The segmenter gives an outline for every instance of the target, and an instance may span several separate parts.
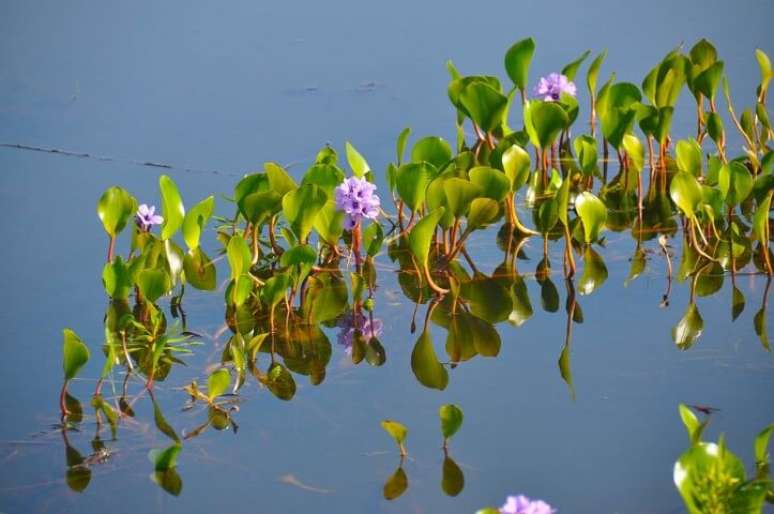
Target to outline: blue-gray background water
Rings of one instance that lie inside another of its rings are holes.
[[[86,158],[0,147],[2,306],[0,425],[0,513],[202,512],[261,513],[332,512],[467,513],[518,492],[547,499],[564,513],[658,513],[683,511],[672,481],[672,464],[688,443],[676,411],[679,401],[720,406],[709,433],[726,432],[730,447],[750,462],[754,434],[773,419],[774,365],[752,329],[752,317],[763,299],[762,277],[739,279],[749,308],[732,324],[729,283],[713,297],[698,299],[706,330],[694,349],[679,353],[668,333],[688,303],[688,287],[676,284],[668,309],[658,307],[665,284],[663,259],[653,257],[643,277],[623,288],[634,241],[628,234],[610,234],[605,257],[611,276],[601,290],[581,299],[586,322],[575,327],[572,360],[576,397],[573,402],[556,366],[564,335],[565,314],[540,311],[537,283],[528,283],[536,315],[521,328],[497,325],[504,343],[497,359],[477,358],[455,369],[444,393],[422,388],[410,372],[412,304],[402,296],[391,272],[381,271],[376,313],[384,320],[387,362],[382,368],[352,367],[332,332],[333,354],[325,383],[313,387],[301,376],[295,400],[284,404],[251,383],[245,390],[237,435],[210,431],[185,446],[178,467],[184,483],[180,497],[167,496],[148,479],[147,450],[167,443],[153,428],[148,401],[138,414],[139,425],[120,429],[115,459],[95,469],[89,489],[77,495],[64,487],[64,450],[56,431],[62,328],[74,328],[98,356],[106,298],[99,278],[107,242],[94,210],[103,189],[121,184],[144,202],[158,204],[157,182],[160,172],[175,178],[188,205],[212,193],[228,195],[238,177],[271,159],[288,165],[297,177],[327,141],[340,150],[348,139],[366,156],[384,186],[382,170],[393,158],[395,136],[404,127],[454,140],[454,114],[446,94],[448,58],[464,73],[499,74],[504,80],[503,53],[514,41],[531,35],[538,41],[531,79],[559,69],[587,49],[610,50],[601,75],[638,83],[670,48],[705,37],[715,43],[725,63],[738,109],[751,104],[758,77],[754,48],[774,54],[770,28],[774,5],[770,1],[600,2],[336,2],[0,2],[0,142],[88,153]],[[438,405],[459,403],[467,418],[450,451],[465,473],[465,490],[455,499],[442,493]],[[398,464],[398,456],[378,422],[388,416],[409,425],[408,492],[393,503],[382,499],[382,485]],[[224,320],[220,295],[192,295],[187,307],[190,327],[213,334]],[[179,413],[187,395],[163,386],[160,401],[177,429],[195,427],[202,414]],[[682,138],[694,134],[692,99],[684,91],[673,132]],[[483,271],[489,272],[501,259],[491,232],[475,254]],[[200,378],[216,351],[209,342],[181,375]],[[527,251],[532,261],[520,265],[533,272],[541,249],[536,241]],[[86,402],[93,381],[75,383],[72,391]],[[82,375],[97,377],[102,359],[94,358]],[[581,106],[585,106],[584,65],[578,78]],[[72,437],[86,454],[90,434]],[[218,196],[218,213],[229,214],[233,208]],[[165,169],[139,165],[149,162],[173,166]],[[210,231],[207,250],[218,248]]]

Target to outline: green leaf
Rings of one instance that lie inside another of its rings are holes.
[[[580,57],[568,64],[561,70],[561,74],[566,76],[568,80],[573,81],[578,70],[580,66],[586,58],[590,55],[591,51],[587,49]]]
[[[460,93],[460,102],[468,112],[472,120],[486,133],[491,132],[502,125],[507,107],[508,101],[507,97],[489,85],[483,82],[473,82],[464,87]]]
[[[547,102],[532,100],[525,104],[524,111],[524,122],[533,144],[539,148],[544,150],[551,147],[556,138],[559,134],[568,124],[568,116],[564,109],[555,102]]]
[[[438,222],[445,211],[444,207],[439,207],[426,215],[412,228],[409,234],[409,247],[417,259],[418,263],[423,266],[427,264],[430,249],[430,245]]]
[[[313,265],[317,259],[317,253],[313,247],[307,244],[300,244],[293,247],[283,253],[280,259],[280,263],[282,267],[294,266]]]
[[[225,368],[221,368],[211,373],[207,380],[208,396],[209,401],[211,402],[216,398],[224,394],[228,390],[231,380],[231,376],[229,370]]]
[[[701,148],[698,142],[694,138],[679,140],[676,145],[676,157],[678,168],[683,171],[698,177],[702,175],[702,161]]]
[[[201,290],[210,291],[215,290],[217,285],[216,280],[216,268],[211,260],[201,248],[197,248],[187,253],[184,257],[183,264],[186,280],[195,288]]]
[[[597,55],[590,65],[587,72],[586,81],[590,96],[594,97],[596,92],[598,77],[601,66],[607,55],[607,50],[603,50],[600,54]]]
[[[127,299],[131,291],[133,284],[132,275],[129,268],[120,256],[116,256],[112,263],[108,263],[103,267],[102,278],[104,287],[107,294],[112,298],[116,300],[123,300]]]
[[[771,437],[774,432],[774,424],[770,424],[757,435],[754,442],[754,453],[756,462],[759,467],[768,464],[770,458],[768,451],[769,442]]]
[[[264,165],[269,184],[271,190],[282,196],[298,187],[297,183],[295,181],[288,173],[285,169],[278,164],[273,162],[266,162]]]
[[[159,184],[162,203],[162,208],[164,220],[161,232],[161,239],[164,240],[171,238],[182,226],[185,214],[183,202],[176,184],[168,175],[162,175],[159,179]]]
[[[772,71],[772,65],[770,59],[764,51],[760,49],[756,49],[755,53],[759,66],[761,76],[760,89],[761,93],[765,95],[770,81],[774,75]]]
[[[577,196],[575,202],[575,208],[583,224],[584,236],[585,243],[591,243],[597,240],[607,218],[607,210],[604,203],[598,198],[588,191],[584,191]]]
[[[327,195],[323,189],[316,185],[310,184],[306,184],[301,186],[297,189],[286,194],[282,200],[283,211],[288,221],[293,232],[301,242],[305,242],[314,225],[318,214],[325,205],[328,200]]]
[[[251,266],[252,258],[249,247],[240,234],[235,234],[230,239],[227,246],[227,256],[231,271],[231,279],[236,280],[244,273],[248,272]]]
[[[446,369],[438,360],[429,332],[423,331],[415,344],[411,357],[411,367],[418,381],[426,387],[441,390],[445,389],[448,383],[448,374]]]
[[[331,246],[335,246],[343,231],[343,225],[345,217],[345,213],[338,209],[334,199],[331,196],[324,206],[318,213],[314,223],[314,228],[322,239]]]
[[[90,355],[88,348],[74,331],[67,329],[63,329],[63,367],[65,380],[69,380],[73,379],[84,365],[88,362]]]
[[[640,140],[632,134],[626,134],[623,138],[622,144],[630,160],[630,164],[636,173],[640,173],[644,166],[644,148]]]
[[[415,212],[419,210],[422,205],[425,201],[427,188],[434,177],[434,168],[428,163],[423,162],[421,163],[410,163],[402,165],[397,171],[396,176],[396,188],[399,196],[405,203],[408,208]]]
[[[722,117],[718,113],[710,112],[706,116],[706,123],[707,131],[711,139],[717,143],[723,142],[725,138],[724,126],[723,124]]]
[[[492,168],[484,166],[478,166],[469,170],[470,181],[480,189],[481,196],[495,200],[497,202],[502,202],[511,190],[511,182],[508,178],[502,171]]]
[[[448,404],[440,406],[439,415],[441,423],[441,429],[444,439],[450,439],[460,428],[463,422],[463,412],[459,407],[453,404]]]
[[[396,148],[397,161],[396,161],[399,167],[402,163],[405,152],[407,141],[411,133],[411,127],[407,127],[402,130],[397,139]]]
[[[675,204],[681,209],[687,218],[694,218],[696,212],[703,197],[701,187],[697,180],[692,174],[685,172],[678,172],[672,179],[670,186],[670,196]]]
[[[573,143],[573,146],[576,153],[579,165],[584,176],[588,177],[592,176],[597,169],[598,156],[596,139],[588,135],[581,135],[576,138]]]
[[[416,163],[424,161],[429,163],[441,170],[443,166],[452,159],[452,150],[449,144],[443,138],[434,136],[428,136],[417,141],[414,145],[411,151],[411,161]]]
[[[769,230],[769,212],[771,207],[772,197],[771,191],[766,198],[761,202],[759,204],[753,216],[753,232],[756,238],[764,247],[768,247],[768,242],[770,238]]]
[[[702,318],[695,303],[691,302],[688,306],[684,315],[672,329],[672,338],[680,350],[687,350],[692,346],[700,336],[703,330],[704,323]]]
[[[698,76],[693,79],[693,88],[695,89],[709,99],[714,102],[717,92],[717,88],[723,73],[724,65],[723,61],[717,61],[701,72]]]
[[[453,459],[447,455],[445,455],[442,467],[442,481],[441,485],[442,489],[448,496],[455,497],[464,489],[464,474],[460,468]]]
[[[371,169],[364,157],[359,153],[348,140],[345,144],[346,155],[348,163],[354,175],[360,178],[364,177]]]
[[[507,73],[517,88],[524,90],[527,88],[529,70],[531,62],[535,49],[535,41],[531,38],[526,38],[514,44],[507,52],[505,56],[504,62]]]
[[[114,237],[123,230],[127,223],[135,214],[137,210],[137,200],[125,190],[119,187],[114,186],[106,190],[100,198],[97,207],[97,212],[105,230],[109,236]]]
[[[443,181],[442,186],[448,208],[451,215],[456,218],[460,218],[467,213],[471,203],[481,192],[479,187],[467,180],[454,177]]]
[[[363,232],[363,247],[368,255],[372,257],[376,256],[381,249],[384,239],[384,232],[382,226],[377,222],[375,223],[371,223]]]
[[[154,467],[154,471],[164,471],[176,467],[177,462],[177,458],[182,448],[179,444],[175,444],[165,449],[154,449],[149,452],[149,458]]]
[[[260,291],[261,300],[270,307],[274,306],[284,298],[290,281],[288,274],[278,274],[266,280]]]
[[[214,210],[215,204],[214,196],[210,196],[197,204],[185,215],[182,227],[184,240],[191,251],[198,247],[201,234],[205,227]]]
[[[717,52],[713,44],[705,39],[701,39],[690,50],[689,55],[691,62],[702,70],[707,68],[717,61]]]
[[[511,190],[516,191],[526,183],[529,177],[531,163],[529,154],[525,149],[518,145],[513,145],[502,153],[502,163],[505,174],[511,183]]]
[[[486,226],[495,221],[500,216],[500,208],[498,202],[489,198],[476,198],[471,203],[469,212],[467,216],[467,220],[466,233]]]
[[[393,420],[385,419],[381,423],[382,428],[390,435],[399,447],[403,448],[408,431],[406,427],[402,424],[398,422]]]
[[[749,196],[752,191],[754,180],[746,166],[740,162],[736,161],[731,161],[720,168],[718,175],[718,188],[727,205],[733,207],[741,203]]]
[[[697,417],[691,409],[682,403],[679,406],[679,412],[684,425],[688,433],[691,444],[698,444],[701,440],[702,433],[707,423],[700,422]]]
[[[137,277],[137,285],[145,300],[154,303],[172,288],[171,280],[169,275],[166,271],[159,269],[145,269],[140,271]]]
[[[240,211],[247,221],[255,225],[259,225],[281,210],[282,196],[275,191],[271,190],[269,191],[259,191],[247,195],[238,203]]]

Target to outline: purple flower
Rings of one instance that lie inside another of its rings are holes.
[[[534,91],[536,95],[542,97],[545,102],[558,101],[562,93],[566,93],[571,96],[575,96],[577,91],[576,86],[571,80],[570,82],[565,75],[557,73],[552,73],[545,77],[541,77]]]
[[[365,179],[354,177],[347,178],[346,180],[335,189],[335,197],[337,208],[345,213],[345,228],[351,230],[360,223],[363,218],[376,219],[379,213],[380,207],[380,198],[375,194],[376,186]]]
[[[164,220],[162,216],[155,215],[155,206],[143,204],[139,206],[136,214],[135,221],[139,228],[144,231],[150,231],[153,225],[158,225],[162,224]]]
[[[498,511],[502,514],[554,514],[556,511],[548,504],[541,500],[531,500],[527,497],[523,495],[517,496],[508,496],[506,502]]]
[[[337,326],[342,329],[337,336],[338,344],[343,346],[346,353],[351,355],[354,338],[358,331],[367,340],[379,337],[383,330],[383,324],[381,320],[375,318],[372,320],[370,316],[366,316],[359,312],[355,313],[349,313],[344,316],[338,321]]]

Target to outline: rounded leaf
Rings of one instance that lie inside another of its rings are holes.
[[[88,362],[90,355],[88,348],[74,331],[67,329],[63,329],[63,367],[65,380],[69,380],[73,379],[84,365]]]

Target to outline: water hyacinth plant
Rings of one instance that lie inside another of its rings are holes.
[[[640,85],[616,81],[614,73],[601,87],[597,80],[607,52],[601,52],[589,65],[585,82],[590,94],[589,127],[579,127],[576,77],[589,52],[529,87],[529,69],[537,47],[531,38],[514,43],[504,57],[508,86],[492,75],[463,75],[450,61],[447,93],[455,114],[456,142],[429,134],[412,141],[410,128],[398,135],[395,161],[387,165],[385,197],[394,200],[394,214],[384,213],[372,167],[348,141],[345,145],[346,164],[330,145],[321,149],[305,171],[294,173],[274,161],[242,177],[234,186],[229,212],[217,214],[213,195],[186,210],[176,183],[168,176],[159,177],[160,211],[114,186],[101,196],[96,210],[110,241],[102,279],[108,299],[104,330],[105,363],[92,400],[96,416],[114,427],[133,413],[128,393],[130,376],[139,376],[153,404],[155,425],[173,444],[153,454],[155,480],[172,495],[181,488],[174,467],[183,441],[210,428],[235,430],[240,391],[251,380],[280,401],[293,400],[299,377],[315,387],[323,383],[333,350],[330,331],[352,363],[385,364],[384,325],[375,314],[378,277],[389,258],[401,292],[414,306],[410,333],[420,329],[411,352],[410,370],[423,387],[444,391],[454,370],[476,357],[495,358],[503,345],[497,324],[524,325],[535,313],[527,281],[535,278],[542,311],[560,312],[560,286],[566,299],[564,341],[556,367],[575,398],[571,360],[573,328],[585,321],[581,301],[602,287],[610,277],[600,250],[611,232],[630,234],[633,248],[627,285],[663,258],[668,281],[661,305],[668,306],[673,280],[690,287],[687,309],[671,332],[677,349],[686,350],[696,344],[704,328],[699,299],[721,291],[727,276],[732,284],[732,317],[738,317],[746,305],[735,279],[741,273],[768,277],[753,325],[764,350],[770,350],[766,326],[768,293],[772,277],[771,206],[774,193],[774,137],[765,100],[772,72],[766,55],[757,52],[762,78],[751,107],[736,115],[722,63],[711,44],[703,39],[686,53],[676,48],[648,72]],[[185,387],[191,407],[203,405],[207,418],[181,438],[165,420],[153,396],[154,383],[165,380],[201,338],[187,330],[183,298],[187,287],[223,294],[223,343],[203,391],[195,380]],[[442,490],[453,497],[463,489],[464,476],[445,448],[462,423],[462,410],[449,403],[439,410],[444,446]],[[66,332],[60,410],[69,418],[76,410],[66,387],[89,357],[87,346],[73,333]],[[697,137],[672,138],[671,119],[682,88],[687,87],[697,101]],[[556,512],[548,503],[520,495],[485,513],[544,514]],[[101,396],[100,387],[116,368],[125,368],[124,388],[115,407]],[[383,489],[386,499],[397,499],[409,486],[402,462]],[[490,243],[503,253],[491,272],[484,272],[474,247]],[[696,440],[691,458],[682,463],[679,487],[682,494],[691,465],[705,458],[708,448]],[[405,426],[386,420],[383,425],[405,456]],[[724,126],[736,127],[744,147],[736,156]],[[537,241],[534,272],[522,270],[533,242]],[[128,248],[116,250],[119,236],[128,225],[132,231]],[[218,287],[216,264],[204,251],[222,256],[222,287]],[[551,245],[560,240],[561,266],[552,267]],[[728,116],[721,110],[718,88],[723,87]],[[168,322],[162,302],[167,301],[176,323]],[[433,337],[446,336],[441,357]],[[612,161],[618,161],[617,173],[607,180]],[[354,268],[344,257],[348,248],[354,258]]]

